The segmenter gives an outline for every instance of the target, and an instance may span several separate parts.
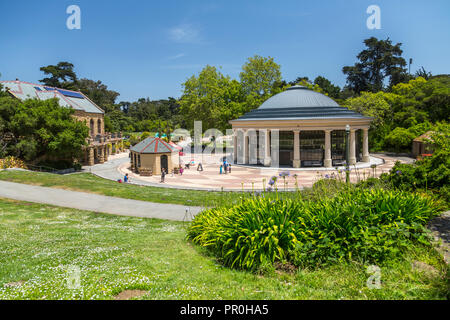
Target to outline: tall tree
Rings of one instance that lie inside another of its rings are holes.
[[[342,71],[347,77],[347,86],[358,94],[362,91],[368,91],[377,92],[384,89],[385,78],[389,78],[389,88],[400,82],[404,82],[409,80],[406,70],[406,60],[402,57],[401,42],[394,45],[388,37],[386,40],[379,40],[374,37],[364,40],[366,48],[357,55],[358,61],[354,66],[345,66]]]
[[[80,155],[89,133],[89,130],[85,123],[77,120],[73,117],[74,110],[70,108],[61,107],[58,103],[57,99],[41,100],[33,99],[22,101],[8,97],[0,97],[0,136],[7,135],[9,143],[6,149],[8,154],[13,155],[28,161],[34,161],[39,158],[46,157],[56,157],[60,159],[72,160]]]
[[[328,94],[331,97],[337,99],[340,97],[340,87],[332,84],[328,79],[322,76],[315,77],[314,84],[317,85],[322,88],[324,92]]]
[[[184,115],[187,128],[192,129],[195,121],[202,121],[204,130],[212,128],[223,130],[229,127],[228,121],[233,117],[242,113],[242,101],[244,97],[242,88],[239,82],[235,80],[231,80],[228,76],[225,76],[215,67],[208,65],[200,72],[198,76],[194,75],[183,84],[184,88],[184,92],[180,100],[180,112]]]
[[[76,82],[76,89],[82,92],[87,96],[95,103],[99,106],[107,113],[112,111],[119,107],[115,105],[116,98],[120,95],[117,91],[108,90],[108,87],[100,81],[95,81],[88,79],[83,78]]]
[[[38,81],[48,86],[63,88],[68,89],[76,89],[76,85],[77,77],[74,71],[74,64],[67,62],[60,62],[56,65],[49,65],[45,67],[41,67],[40,69],[45,75],[49,75],[49,77],[44,78]]]
[[[254,57],[250,57],[243,66],[240,74],[240,78],[243,89],[246,94],[255,94],[261,97],[266,97],[273,94],[274,88],[279,86],[282,81],[281,77],[280,66],[276,63],[272,57],[263,57],[256,55]]]

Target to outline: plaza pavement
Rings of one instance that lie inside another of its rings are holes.
[[[225,154],[214,155],[209,161],[213,164],[203,162],[203,171],[198,171],[196,166],[186,169],[182,175],[167,174],[164,183],[160,183],[161,176],[142,177],[130,171],[128,152],[110,157],[108,162],[84,168],[94,174],[103,178],[113,180],[122,179],[127,172],[132,184],[171,188],[216,191],[262,190],[264,186],[268,187],[268,182],[272,176],[278,176],[282,172],[289,171],[290,176],[285,179],[278,178],[277,186],[279,190],[292,190],[298,188],[310,187],[321,178],[330,177],[345,180],[345,173],[337,171],[335,167],[331,169],[319,168],[301,168],[297,169],[289,168],[274,169],[263,167],[236,165],[232,165],[230,174],[219,174],[220,160]],[[387,173],[394,165],[396,161],[411,162],[412,158],[391,156],[384,154],[371,155],[370,163],[359,163],[351,168],[350,178],[353,183],[373,176],[378,177],[383,173]],[[184,163],[188,162],[190,157],[181,157]],[[376,168],[370,168],[375,163]]]

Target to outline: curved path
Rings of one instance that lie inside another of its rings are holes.
[[[157,203],[106,196],[89,193],[29,185],[10,182],[0,181],[0,198],[7,198],[16,200],[33,202],[83,210],[126,216],[182,221],[188,221],[203,209],[199,207],[189,207],[181,205]]]

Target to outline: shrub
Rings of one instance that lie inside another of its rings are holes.
[[[272,264],[276,261],[288,261],[297,266],[318,266],[354,259],[364,262],[377,263],[384,261],[388,257],[394,257],[414,242],[428,244],[428,237],[424,231],[424,226],[439,210],[432,199],[400,191],[351,189],[331,198],[325,198],[319,202],[296,200],[272,200],[262,197],[244,200],[234,207],[220,207],[204,211],[196,216],[188,230],[187,237],[195,243],[207,248],[227,266],[255,271],[261,266]]]
[[[20,168],[25,169],[27,168],[24,162],[21,160],[12,156],[9,156],[3,159],[0,159],[0,169],[15,168]]]

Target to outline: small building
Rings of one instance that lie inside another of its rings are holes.
[[[413,157],[418,158],[430,155],[433,153],[433,141],[431,137],[432,136],[434,132],[432,131],[428,131],[413,140],[412,151]]]
[[[370,162],[368,133],[372,118],[364,116],[338,104],[326,95],[314,91],[302,86],[293,86],[284,91],[269,98],[259,107],[230,122],[233,130],[233,159],[235,163],[267,166],[314,167],[330,167],[345,164],[345,142],[346,128],[350,129],[349,138],[350,151],[349,156],[350,165],[360,162]]]
[[[130,148],[130,154],[131,170],[142,175],[160,175],[162,167],[166,169],[166,173],[170,173],[173,169],[179,168],[180,163],[179,158],[179,150],[174,146],[160,138],[154,137],[149,137]]]
[[[51,87],[40,84],[36,84],[15,80],[17,81],[0,81],[0,83],[3,87],[11,96],[21,100],[31,99],[46,100],[53,98],[57,99],[60,106],[74,109],[73,117],[80,121],[84,122],[89,128],[90,135],[87,140],[87,144],[84,148],[84,155],[79,161],[87,165],[93,165],[96,163],[102,163],[108,160],[108,156],[112,154],[117,153],[123,149],[123,139],[121,133],[106,133],[104,126],[104,111],[81,92]]]

